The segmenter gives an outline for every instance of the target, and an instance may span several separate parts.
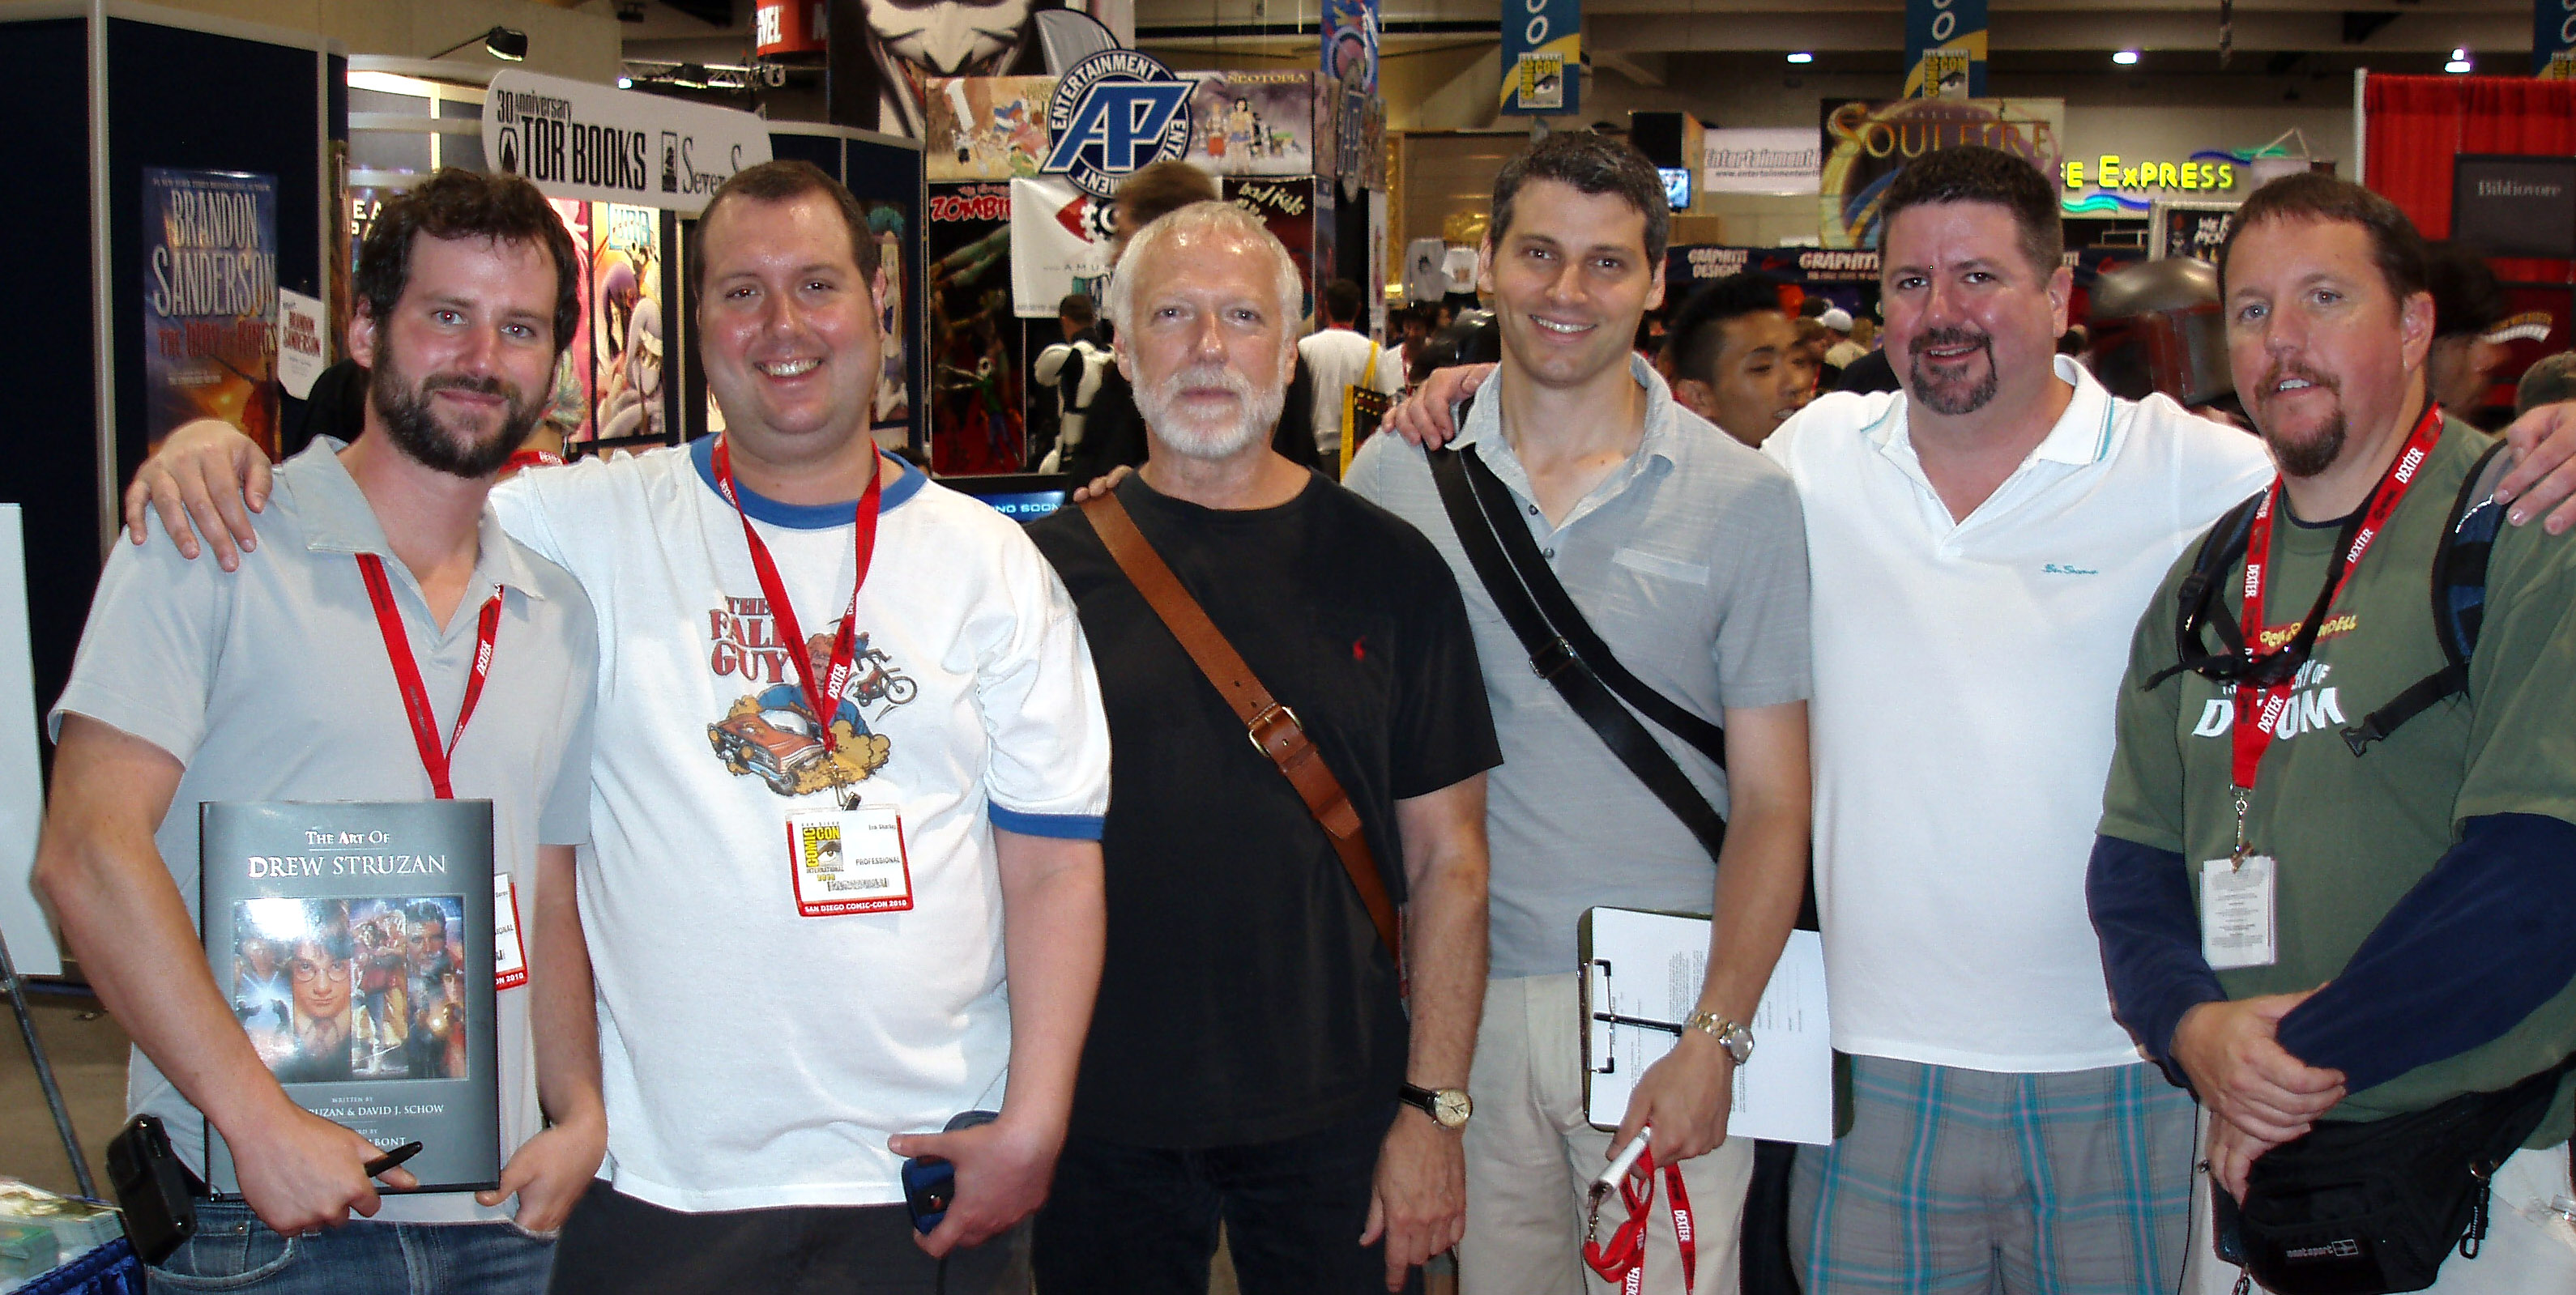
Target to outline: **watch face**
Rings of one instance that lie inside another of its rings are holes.
[[[1445,1127],[1454,1128],[1463,1126],[1470,1118],[1472,1111],[1472,1102],[1467,1092],[1452,1089],[1435,1092],[1433,1103],[1435,1120]]]

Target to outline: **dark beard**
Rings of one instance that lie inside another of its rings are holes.
[[[2335,392],[2338,404],[2334,418],[2304,443],[2294,444],[2265,432],[2263,438],[2282,474],[2289,477],[2312,478],[2324,472],[2337,461],[2346,443],[2348,427],[2340,405],[2340,384],[2304,367],[2289,369],[2277,365],[2265,376],[2263,390],[2269,391],[2285,378],[2294,376]]]
[[[429,378],[414,386],[387,357],[370,376],[368,402],[394,445],[410,458],[434,470],[467,479],[484,479],[499,471],[524,442],[546,410],[523,397],[514,386],[494,377],[474,378],[461,375]],[[496,435],[480,443],[460,446],[438,425],[430,403],[433,393],[447,388],[504,397],[509,411]]]
[[[2264,438],[2275,459],[2279,471],[2285,476],[2305,479],[2317,476],[2332,466],[2339,458],[2347,439],[2347,425],[2339,412],[2319,433],[2303,443],[2292,443],[2268,435]]]
[[[1958,417],[1974,413],[1987,405],[1997,393],[2000,378],[1995,366],[1990,337],[1962,328],[1950,328],[1929,331],[1916,337],[1909,346],[1910,366],[1907,384],[1908,394],[1935,413],[1947,417]],[[1955,398],[1936,394],[1935,385],[1926,373],[1924,354],[1929,348],[1973,343],[1984,349],[1989,371],[1983,379]]]

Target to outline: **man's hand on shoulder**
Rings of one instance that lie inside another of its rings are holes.
[[[2545,515],[2544,530],[2551,535],[2565,534],[2576,522],[2576,401],[2538,406],[2517,419],[2504,433],[2517,462],[2497,486],[2496,497],[2510,505],[2506,520],[2519,527]]]
[[[1462,1235],[1466,1208],[1462,1140],[1459,1133],[1443,1128],[1414,1106],[1403,1105],[1383,1141],[1372,1192],[1366,1228],[1358,1243],[1364,1247],[1383,1238],[1386,1285],[1391,1292],[1401,1290],[1411,1269],[1455,1245]]]
[[[199,554],[199,533],[213,546],[219,565],[226,571],[238,570],[240,553],[256,549],[256,534],[249,513],[263,511],[271,490],[271,467],[264,452],[241,432],[220,420],[198,419],[175,429],[140,467],[123,495],[123,520],[132,544],[142,545],[147,539],[146,511],[156,511],[181,555],[193,561]]]
[[[1416,392],[1389,411],[1383,427],[1395,431],[1411,444],[1437,450],[1457,435],[1459,430],[1453,416],[1454,406],[1476,392],[1499,366],[1489,363],[1435,369]]]
[[[380,1208],[379,1192],[363,1171],[365,1164],[380,1154],[377,1148],[353,1131],[288,1103],[241,1136],[226,1132],[244,1199],[259,1220],[281,1235],[294,1236],[346,1223],[351,1212],[371,1218]],[[418,1186],[410,1172],[397,1168],[384,1173],[382,1182],[401,1191]]]
[[[2301,1135],[2345,1096],[2342,1072],[2308,1066],[2282,1048],[2275,1038],[2279,1019],[2310,996],[2311,992],[2202,1003],[2185,1012],[2173,1033],[2172,1056],[2190,1078],[2196,1094],[2213,1113],[2257,1137],[2277,1144]]]
[[[948,1160],[955,1168],[954,1198],[941,1224],[927,1236],[916,1234],[915,1241],[927,1254],[944,1257],[953,1250],[978,1245],[1013,1226],[1035,1211],[1046,1199],[1063,1139],[1063,1129],[1048,1130],[1014,1118],[1007,1109],[999,1120],[951,1133],[898,1135],[888,1140],[889,1151],[907,1158],[931,1156]]]
[[[1074,490],[1067,502],[1072,505],[1079,505],[1110,493],[1135,470],[1127,465],[1119,465]]]

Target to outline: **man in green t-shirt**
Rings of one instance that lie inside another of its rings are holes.
[[[2199,546],[2179,561],[2139,624],[2118,705],[2118,742],[2087,890],[2118,1015],[2148,1054],[2196,1093],[2209,1113],[2209,1178],[2240,1197],[2252,1162],[2323,1120],[2368,1122],[2504,1086],[2558,1064],[2576,1044],[2576,630],[2576,550],[2510,527],[2493,542],[2482,621],[2464,687],[2355,755],[2346,733],[2447,663],[2428,588],[2450,511],[2490,441],[2429,403],[2424,370],[2434,324],[2422,240],[2393,204],[2346,181],[2305,173],[2266,185],[2241,208],[2219,264],[2236,387],[2281,472],[2245,531],[2254,572],[2240,559],[2211,574],[2208,619],[2241,623],[2247,650],[2230,653],[2206,630],[2193,667],[2177,671],[2182,592]],[[2496,1175],[2489,1236],[2475,1259],[2449,1258],[2436,1292],[2576,1290],[2576,1247],[2548,1203],[2570,1192],[2570,1085],[2564,1082],[2546,1119]],[[2199,1289],[2227,1291],[2237,1273],[2201,1246],[2189,1261]]]

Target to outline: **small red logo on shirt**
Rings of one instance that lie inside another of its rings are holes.
[[[1355,661],[1364,661],[1366,656],[1365,647],[1365,641],[1364,637],[1354,640],[1352,647],[1352,656]]]

